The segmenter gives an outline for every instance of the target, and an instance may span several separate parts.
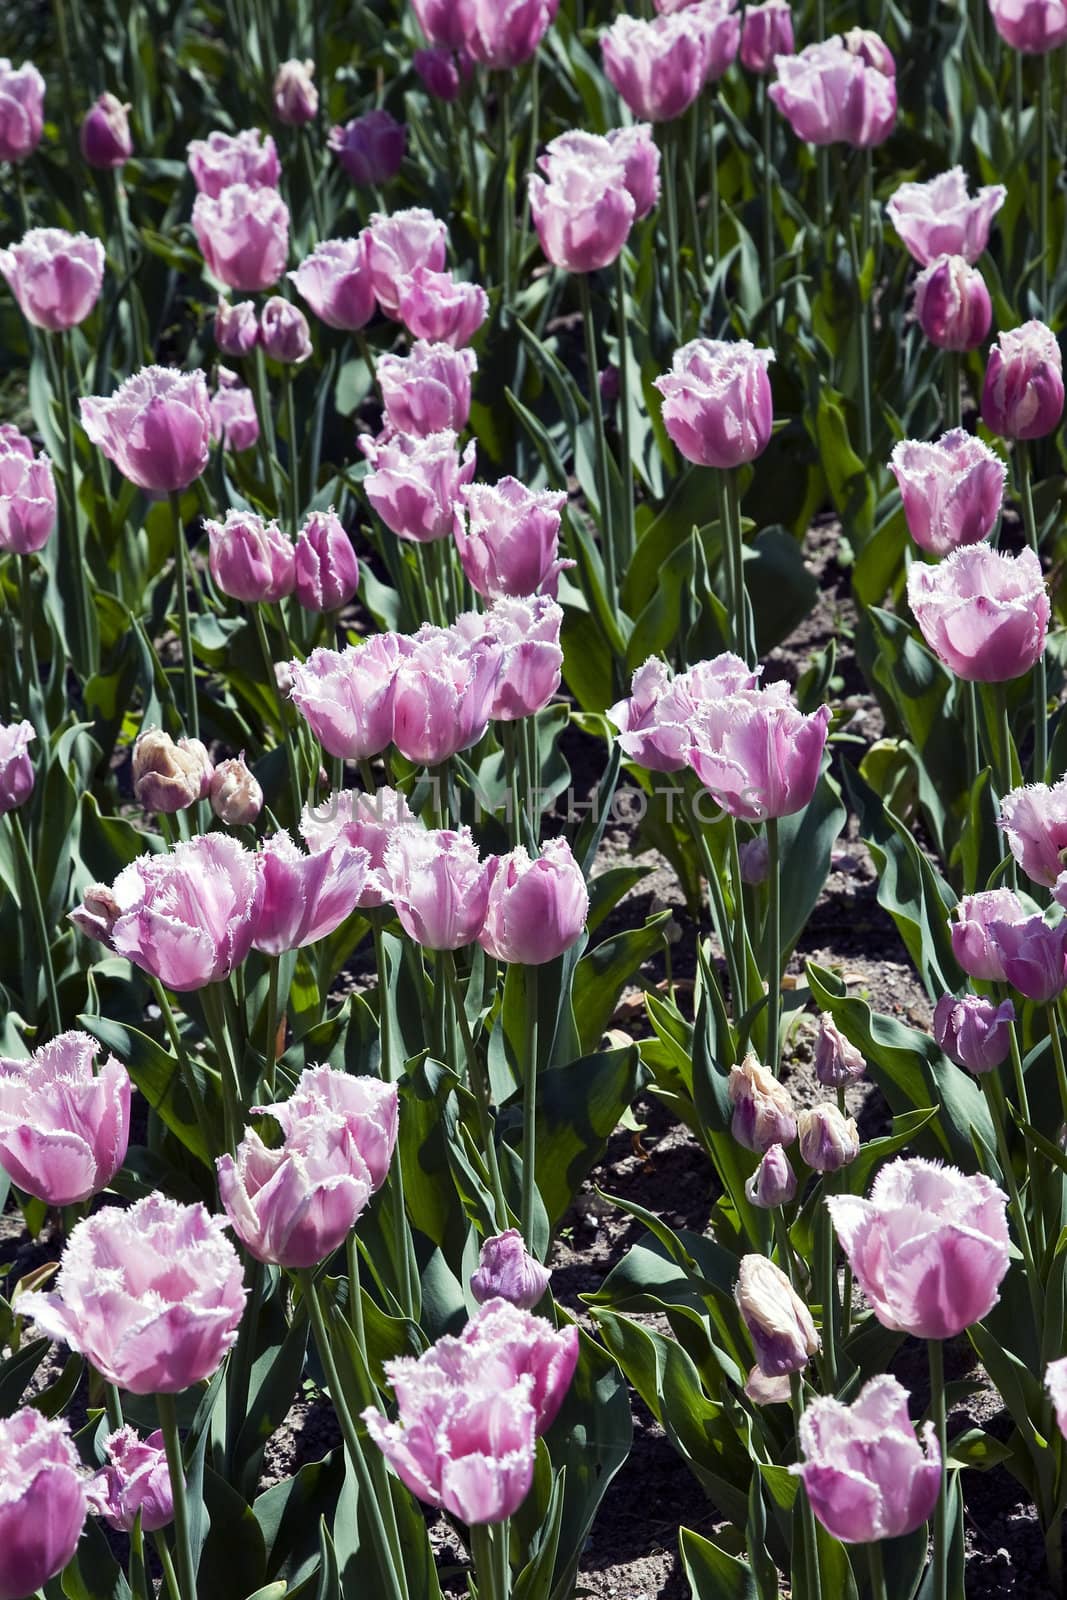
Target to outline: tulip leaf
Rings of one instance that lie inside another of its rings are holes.
[[[631,1105],[645,1077],[635,1045],[592,1054],[558,1067],[550,1067],[539,1074],[536,1157],[536,1180],[551,1224],[554,1228],[572,1201],[587,1173],[599,1160],[624,1111]]]
[[[667,909],[651,916],[641,928],[627,930],[603,941],[579,960],[575,969],[572,992],[574,1011],[581,1047],[586,1051],[593,1051],[600,1043],[618,1003],[623,988],[639,974],[639,969],[663,948],[666,926],[673,914]]]
[[[186,1051],[184,1065],[192,1076],[194,1091],[190,1092],[182,1063],[140,1030],[107,1017],[79,1016],[79,1025],[115,1054],[125,1064],[133,1082],[170,1130],[191,1153],[209,1167],[213,1164],[215,1145],[209,1142],[209,1128],[218,1125],[218,1118],[210,1111],[216,1074],[205,1072]],[[193,1092],[205,1108],[205,1122],[198,1119]]]
[[[986,1471],[1010,1459],[1014,1453],[1011,1447],[980,1428],[971,1428],[953,1438],[949,1443],[948,1462],[949,1467],[963,1467]]]
[[[683,1566],[693,1600],[758,1600],[758,1590],[752,1570],[748,1563],[723,1551],[711,1541],[683,1526],[679,1531],[679,1547]]]
[[[256,1498],[252,1508],[264,1537],[268,1577],[275,1579],[283,1575],[293,1588],[316,1567],[318,1560],[317,1521],[324,1516],[332,1516],[340,1490],[344,1469],[344,1456],[341,1448],[337,1448],[321,1459],[307,1463],[293,1476],[271,1486]]]

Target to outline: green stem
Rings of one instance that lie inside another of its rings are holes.
[[[177,594],[185,703],[185,723],[191,737],[199,739],[199,718],[188,594],[188,554],[180,508],[180,494],[173,490],[170,495],[173,524],[175,559],[175,579]]]
[[[515,202],[511,164],[511,74],[505,71],[497,75],[501,128],[501,142],[499,156],[502,165],[500,211],[500,277],[503,294],[503,308],[509,308],[512,297],[512,236],[515,219]]]
[[[696,792],[685,796],[687,816],[693,837],[699,851],[715,925],[726,959],[730,986],[731,1008],[736,1025],[744,1013],[746,990],[743,974],[743,961],[739,963],[735,942],[732,936],[733,928],[727,909],[719,872],[699,818],[695,811]]]
[[[751,667],[757,665],[758,655],[754,613],[744,574],[744,540],[743,536],[739,468],[725,470],[725,495],[730,524],[730,536],[733,546],[741,646],[738,652]]]
[[[444,951],[441,957],[467,1061],[469,1082],[476,1102],[480,1134],[490,1177],[496,1211],[496,1221],[501,1233],[509,1228],[509,1213],[500,1173],[493,1121],[490,1110],[490,1087],[487,1075],[478,1056],[471,1032],[461,991],[453,951]]]
[[[871,1577],[871,1592],[872,1600],[888,1600],[885,1577],[881,1543],[877,1541],[867,1544]]]
[[[972,791],[977,780],[981,767],[979,745],[979,728],[976,684],[972,681],[967,681],[965,685],[965,711],[969,783]]]
[[[682,145],[681,156],[683,175],[683,186],[687,200],[688,227],[692,241],[693,259],[698,288],[702,300],[707,289],[703,242],[699,221],[696,191],[697,151],[699,124],[699,111],[695,104],[679,125],[678,138]],[[688,145],[684,142],[686,129],[688,129]]]
[[[162,1533],[157,1532],[152,1534],[152,1540],[159,1559],[163,1574],[165,1586],[171,1600],[182,1600],[178,1580],[170,1550]]]
[[[284,372],[284,381],[287,431],[289,435],[289,472],[290,514],[292,530],[295,538],[300,525],[300,515],[299,450],[297,434],[293,367],[287,363]]]
[[[196,1571],[191,1547],[186,1480],[174,1395],[169,1393],[156,1395],[156,1404],[163,1436],[173,1498],[175,1543],[177,1558],[178,1592],[182,1600],[197,1600]]]
[[[311,142],[306,127],[301,126],[298,132],[298,137],[311,200],[314,229],[313,244],[326,238],[327,229],[323,212],[320,188],[320,176],[316,173]],[[317,18],[318,7],[312,8]]]
[[[961,358],[958,351],[944,351],[943,364],[945,383],[945,425],[947,430],[958,429],[961,425],[961,394],[960,390],[961,368]]]
[[[1045,655],[1043,650],[1033,669],[1034,747],[1031,779],[1036,782],[1045,782],[1048,761],[1047,690],[1047,677]],[[1032,489],[1032,465],[1027,442],[1021,440],[1016,443],[1018,481],[1024,529],[1029,547],[1035,554],[1039,554],[1038,531]]]
[[[390,1211],[395,1249],[399,1266],[401,1304],[405,1315],[413,1316],[414,1294],[411,1276],[402,1162],[398,1159],[391,1163],[387,1186],[387,1203]],[[382,930],[376,926],[373,931],[376,967],[379,981],[378,1004],[381,1074],[386,1082],[395,1082],[392,1068],[391,1021],[388,999],[388,976]],[[369,794],[374,794],[373,776],[369,770],[369,763],[364,761],[361,765],[364,769],[363,780]]]
[[[677,343],[682,343],[684,338],[679,253],[679,236],[677,206],[677,147],[674,135],[669,129],[665,135],[666,174],[665,185],[669,280],[671,299],[671,316]]]
[[[768,1068],[774,1076],[778,1076],[780,1068],[779,1023],[780,1013],[781,963],[780,883],[780,856],[778,819],[769,817],[766,821],[769,862],[767,885],[767,933],[765,944],[768,954],[767,983],[768,987],[766,1060]]]
[[[1002,1089],[998,1073],[994,1070],[979,1076],[994,1127],[1000,1163],[1009,1195],[1011,1213],[1014,1217],[1023,1259],[1037,1339],[1040,1344],[1043,1321],[1041,1306],[1041,1289],[1025,1212],[1023,1207],[1007,1142]],[[1055,1022],[1050,1017],[1050,1026],[1055,1028]]]
[[[530,72],[530,86],[531,104],[529,122],[529,152],[528,175],[536,174],[536,163],[540,134],[540,48],[533,55]],[[525,260],[530,216],[524,189],[521,213],[518,265],[518,272],[522,273]]]
[[[1067,1124],[1067,1069],[1065,1065],[1063,1048],[1055,1005],[1051,1003],[1047,1009],[1047,1013],[1051,1045],[1063,1119]]]
[[[804,1547],[804,1559],[807,1600],[821,1600],[821,1589],[816,1525],[813,1511],[806,1490],[802,1487],[800,1491]],[[800,1373],[791,1373],[790,1378],[791,1399],[795,1426],[798,1431],[803,1409],[803,1381]]]
[[[618,565],[622,577],[628,571],[635,547],[635,521],[632,440],[629,385],[630,371],[626,301],[626,275],[623,251],[616,261],[616,305],[619,353],[619,435],[621,451],[620,463],[623,491],[622,500],[622,519]]]
[[[795,1290],[797,1286],[797,1275],[795,1259],[782,1207],[772,1207],[771,1214],[773,1230],[782,1268]]]
[[[473,105],[468,105],[461,117],[467,136],[467,149],[470,172],[469,181],[470,187],[469,191],[470,207],[474,225],[475,241],[479,265],[479,276],[484,278],[485,264],[484,220],[482,206],[482,195],[474,124]]]
[[[18,558],[22,645],[21,654],[21,682],[23,715],[33,722],[33,706],[39,690],[39,671],[36,652],[34,620],[34,601],[32,589],[32,567],[30,555],[20,554]]]
[[[865,269],[871,242],[871,217],[873,201],[873,171],[871,150],[867,148],[862,151],[862,173],[859,261],[855,265],[860,347],[860,406],[861,454],[865,468],[869,468],[872,446],[870,352],[870,301],[862,292],[861,275]]]
[[[1043,314],[1047,322],[1051,320],[1049,253],[1051,244],[1049,222],[1049,139],[1050,109],[1050,52],[1044,51],[1040,58],[1038,121],[1038,149],[1039,165],[1038,178],[1040,263],[1039,268],[1039,293]]]
[[[719,260],[720,252],[719,182],[717,144],[717,90],[712,86],[708,96],[709,191],[709,205],[711,232],[711,250],[713,271]]]
[[[266,681],[275,703],[275,709],[282,741],[285,749],[293,810],[293,826],[298,825],[302,809],[302,794],[298,763],[290,725],[286,713],[285,703],[275,675],[274,662],[267,635],[261,606],[254,602],[251,609],[255,629],[264,666]]]
[[[260,429],[261,452],[270,484],[277,516],[283,515],[283,502],[278,479],[276,442],[273,415],[270,405],[265,355],[261,346],[257,344],[252,364],[253,388]],[[295,525],[290,531],[292,538],[296,537],[297,529]]]
[[[224,1126],[226,1149],[231,1152],[236,1150],[240,1130],[243,1121],[240,1088],[227,1037],[224,1002],[218,982],[207,985],[199,991],[202,1009],[217,1060],[222,1089]]]
[[[739,996],[742,1014],[748,1010],[749,1000],[749,945],[744,885],[741,872],[736,819],[728,817],[726,821],[734,911],[732,933],[735,960],[739,977]]]
[[[596,346],[596,337],[588,275],[581,272],[576,275],[581,305],[587,362],[590,409],[593,421],[597,487],[601,502],[601,543],[609,604],[614,614],[618,609],[618,597],[616,550],[607,449],[600,393]]]
[[[772,160],[772,104],[768,93],[769,81],[764,77],[759,84],[761,111],[763,200],[763,291],[768,310],[768,341],[774,346],[777,336],[775,265],[774,210],[775,178]]]
[[[821,1234],[822,1298],[823,1311],[822,1322],[823,1366],[825,1377],[824,1391],[832,1396],[837,1390],[837,1336],[838,1299],[837,1278],[835,1267],[836,1238],[829,1209],[824,1202],[820,1208],[819,1225]],[[827,1181],[824,1176],[824,1201]]]
[[[942,1463],[941,1486],[935,1510],[933,1561],[934,1585],[933,1600],[948,1600],[947,1581],[947,1434],[943,1355],[943,1349],[940,1341],[932,1339],[927,1341],[931,1388],[931,1416],[939,1443]]]
[[[524,966],[526,1015],[526,1048],[524,1064],[523,1105],[523,1143],[521,1229],[526,1248],[535,1255],[533,1232],[536,1193],[536,1110],[539,1044],[538,1033],[538,1005],[539,969],[535,965]]]
[[[23,892],[33,923],[35,936],[44,977],[50,1024],[53,1036],[62,1032],[62,1022],[53,963],[41,896],[21,819],[16,809],[9,814],[20,874],[23,880]],[[28,1003],[31,998],[28,993],[24,998]]]
[[[741,654],[741,610],[730,511],[727,494],[727,475],[725,471],[716,469],[714,475],[718,503],[723,565],[725,579],[726,603],[730,632],[729,642],[737,654]]]
[[[124,1420],[121,1400],[118,1388],[113,1383],[104,1382],[105,1407],[109,1426],[112,1431],[116,1431],[122,1428]]]
[[[278,1021],[279,956],[268,957],[268,990],[266,1010],[266,1026],[264,1084],[266,1094],[273,1099],[276,1086],[276,1068]]]
[[[250,1382],[258,1330],[264,1270],[261,1262],[251,1259],[251,1281],[244,1315],[239,1326],[237,1340],[226,1375],[226,1457],[232,1473],[235,1469],[236,1448],[241,1429],[247,1417]]]
[[[67,529],[69,544],[65,559],[70,562],[74,572],[75,618],[74,656],[79,673],[88,676],[94,668],[92,641],[92,630],[83,529],[75,478],[75,463],[72,376],[73,359],[69,333],[55,335],[59,342],[58,371],[63,419],[64,474],[67,494]]]
[[[132,1595],[138,1600],[149,1600],[154,1592],[147,1575],[144,1554],[144,1541],[141,1512],[138,1510],[130,1536],[129,1582]]]
[[[478,1600],[503,1600],[499,1587],[497,1562],[493,1527],[489,1524],[472,1524],[469,1531],[471,1554],[476,1576]]]

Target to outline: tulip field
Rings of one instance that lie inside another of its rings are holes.
[[[0,12],[0,1600],[975,1600],[1063,1596],[1067,1457],[1067,465],[1061,328],[1067,320],[1067,0],[973,0],[874,7],[859,0],[59,0]]]

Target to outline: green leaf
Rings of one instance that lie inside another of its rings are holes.
[[[582,1049],[592,1051],[599,1044],[616,1008],[623,989],[638,973],[644,963],[662,950],[664,942],[664,930],[672,915],[669,909],[652,915],[641,928],[628,930],[603,941],[579,960],[574,975],[572,997],[575,1017]]]
[[[963,1467],[986,1471],[1011,1458],[1014,1452],[1011,1447],[979,1428],[970,1428],[950,1441],[948,1463],[949,1467]]]
[[[124,1062],[133,1082],[169,1128],[187,1149],[206,1165],[213,1167],[218,1141],[209,1139],[210,1120],[201,1128],[195,1102],[184,1076],[182,1064],[148,1036],[131,1026],[107,1018],[82,1015],[78,1023]],[[186,1054],[186,1060],[201,1101],[209,1108],[209,1074]]]
[[[645,1075],[635,1045],[591,1054],[559,1067],[551,1067],[539,1074],[536,1157],[536,1182],[553,1228],[565,1213],[589,1170],[599,1160],[624,1111],[633,1101]]]
[[[682,1527],[679,1531],[679,1547],[684,1570],[689,1583],[692,1600],[757,1600],[757,1586],[748,1563],[730,1555],[688,1528]]]

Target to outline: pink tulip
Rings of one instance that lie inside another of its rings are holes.
[[[584,929],[590,904],[584,877],[566,841],[558,837],[545,842],[540,856],[531,859],[523,847],[494,860],[484,923],[478,936],[482,948],[497,960],[516,965],[539,966],[552,961],[577,942]]]
[[[128,1145],[131,1085],[125,1066],[109,1055],[97,1075],[92,1069],[98,1046],[89,1035],[74,1031],[59,1035],[36,1050],[28,1060],[0,1059],[0,1165],[20,1189],[54,1207],[83,1202],[107,1187],[124,1162]]]
[[[554,17],[558,3],[551,0],[473,0],[473,25],[466,40],[467,47],[476,61],[494,71],[510,71],[530,60],[535,54]]]
[[[829,1013],[822,1013],[820,1017],[814,1055],[814,1067],[818,1082],[826,1087],[843,1088],[863,1077],[866,1071],[866,1061],[861,1051],[853,1045],[840,1031]]]
[[[458,51],[467,44],[475,25],[475,0],[411,0],[419,24],[431,45]]]
[[[235,1342],[246,1299],[240,1258],[227,1237],[225,1219],[210,1214],[202,1204],[182,1205],[155,1191],[127,1209],[107,1207],[79,1223],[72,1231],[60,1262],[55,1292],[25,1294],[19,1309],[53,1339],[82,1354],[106,1380],[133,1394],[173,1394],[209,1378]]]
[[[215,344],[222,353],[231,357],[243,358],[253,353],[260,339],[260,332],[255,303],[249,300],[232,303],[221,296],[218,300],[214,323]]]
[[[197,241],[208,269],[217,280],[228,287],[247,292],[263,291],[277,282],[284,272],[289,248],[289,210],[275,189],[236,183],[226,188],[216,199],[205,193],[199,194],[194,204],[192,222]]]
[[[165,855],[143,854],[120,872],[111,886],[95,885],[86,894],[83,903],[70,914],[77,927],[159,979],[165,986],[183,993],[223,979],[247,957],[258,924],[263,888],[256,857],[231,838],[214,832],[181,842]]]
[[[37,67],[27,62],[15,70],[8,58],[0,58],[0,161],[14,163],[22,160],[34,151],[40,142],[43,130],[45,82]]]
[[[564,612],[548,595],[524,599],[503,598],[497,601],[484,613],[465,613],[453,626],[474,645],[481,637],[499,647],[503,660],[490,713],[493,721],[512,721],[531,716],[548,704],[560,687],[563,654],[559,641]]]
[[[43,452],[36,456],[30,442],[12,424],[1,424],[0,429],[0,550],[13,554],[26,555],[42,550],[54,530],[56,519],[56,491],[50,458]]]
[[[324,852],[306,855],[299,851],[286,831],[281,830],[265,841],[258,857],[262,882],[261,904],[253,941],[254,948],[274,956],[312,944],[334,932],[352,913],[365,889],[370,866],[369,853],[340,841]]]
[[[470,1281],[471,1293],[480,1305],[497,1297],[523,1310],[533,1310],[548,1289],[551,1272],[525,1249],[521,1233],[513,1228],[482,1242],[479,1258],[479,1264]]]
[[[33,791],[35,780],[34,768],[27,748],[37,737],[31,723],[25,719],[16,724],[0,725],[0,816],[22,806]]]
[[[862,149],[882,144],[889,136],[896,120],[897,98],[894,78],[868,62],[862,52],[850,50],[842,37],[837,36],[809,45],[797,55],[783,54],[775,60],[777,79],[767,92],[798,138],[819,146],[842,142]]]
[[[654,380],[654,385],[663,396],[663,422],[673,442],[687,460],[706,467],[732,468],[760,456],[770,440],[773,418],[773,401],[767,367],[775,359],[772,350],[755,348],[748,340],[720,341],[697,339],[674,351],[671,372]]]
[[[456,281],[448,272],[433,272],[419,265],[400,288],[398,307],[401,321],[415,339],[447,344],[459,349],[468,344],[487,317],[489,301],[486,292],[480,285]]]
[[[414,52],[412,64],[429,94],[445,103],[452,103],[458,99],[465,85],[469,83],[473,74],[473,62],[465,49],[454,51],[447,48],[433,48]]]
[[[754,1052],[750,1050],[741,1065],[731,1066],[727,1088],[729,1102],[732,1108],[731,1136],[746,1149],[762,1155],[774,1145],[787,1146],[795,1141],[797,1133],[797,1120],[791,1096],[787,1088],[759,1061]]]
[[[406,145],[406,128],[383,109],[375,109],[330,130],[328,147],[337,157],[352,183],[358,187],[377,187],[385,185],[397,175],[403,162]]]
[[[437,1351],[446,1345],[455,1355],[459,1369],[466,1365],[491,1389],[502,1391],[532,1382],[529,1397],[534,1410],[537,1436],[543,1435],[555,1420],[574,1374],[579,1352],[578,1329],[572,1324],[556,1330],[551,1323],[501,1299],[486,1302],[470,1320],[457,1341],[438,1341]],[[390,1374],[399,1399],[404,1386]]]
[[[1067,40],[1067,4],[1062,0],[989,0],[990,10],[997,32],[1011,48],[1027,54],[1046,54],[1054,50]]]
[[[737,0],[699,0],[692,13],[704,27],[707,54],[706,83],[718,82],[738,57],[742,25],[741,15],[733,11]]]
[[[133,152],[128,116],[129,108],[110,93],[101,94],[83,120],[79,134],[80,149],[87,164],[99,170],[115,170],[121,168],[130,158]]]
[[[199,194],[218,199],[226,189],[235,186],[277,189],[281,170],[274,139],[269,135],[263,136],[258,129],[246,129],[233,136],[216,130],[205,140],[193,140],[187,147],[188,164]]]
[[[1050,604],[1038,556],[1028,549],[1013,557],[981,544],[956,549],[938,566],[914,563],[908,575],[907,599],[926,643],[942,663],[963,680],[994,683],[1009,681],[1029,671],[1043,654]]]
[[[865,65],[890,79],[896,79],[896,63],[891,51],[883,39],[873,30],[854,26],[842,35],[846,50],[863,61]]]
[[[312,60],[291,59],[280,64],[276,72],[272,88],[272,102],[275,115],[281,124],[299,127],[314,121],[318,113],[319,95],[314,83],[315,65]]]
[[[270,1106],[269,1113],[281,1126],[287,1137],[293,1137],[300,1120],[323,1114],[333,1116],[344,1122],[350,1144],[358,1153],[359,1165],[365,1168],[375,1191],[384,1183],[393,1157],[398,1127],[398,1093],[396,1087],[365,1075],[357,1075],[323,1066],[304,1068],[289,1099]]]
[[[1057,998],[1067,984],[1067,969],[1065,965],[1065,943],[1067,939],[1067,922],[1050,928],[1039,914],[1008,922],[992,921],[989,926],[989,934],[999,953],[1006,981],[1026,998],[1038,1003],[1047,1003]]]
[[[473,440],[466,445],[461,458],[457,453],[457,435],[448,429],[421,437],[385,432],[377,439],[363,434],[357,443],[373,469],[363,480],[362,487],[371,506],[388,528],[399,537],[421,543],[448,537],[461,508],[463,490],[472,482],[476,466],[476,446]]]
[[[937,258],[917,276],[915,287],[915,311],[924,335],[939,348],[954,351],[968,351],[978,347],[988,334],[992,319],[991,300],[981,273],[961,256],[944,255]]]
[[[72,235],[59,228],[38,228],[28,231],[19,243],[0,251],[0,270],[26,319],[35,326],[52,331],[66,330],[83,323],[99,299],[105,263],[103,244],[83,233]]]
[[[386,216],[375,212],[363,234],[366,264],[375,296],[382,311],[394,320],[399,320],[399,298],[403,285],[418,265],[435,272],[444,271],[446,262],[447,230],[445,223],[423,208],[409,208]]]
[[[272,296],[263,308],[260,329],[260,338],[265,355],[280,363],[290,365],[303,363],[313,352],[307,320],[299,308],[280,296]]]
[[[502,651],[493,643],[481,640],[471,643],[454,630],[434,628],[427,624],[409,639],[403,640],[393,688],[393,742],[408,760],[431,767],[478,742],[490,721],[502,664]]]
[[[1045,1374],[1045,1384],[1053,1403],[1057,1424],[1062,1434],[1067,1438],[1067,1356],[1048,1363]]]
[[[358,560],[347,533],[331,507],[327,512],[311,512],[296,541],[294,552],[296,598],[305,609],[320,612],[336,611],[348,603],[357,591],[359,580]]]
[[[621,14],[601,36],[601,52],[604,72],[636,119],[654,122],[672,121],[683,114],[697,97],[706,82],[710,65],[708,33],[696,6],[673,15],[661,16],[648,21]],[[739,19],[733,18],[734,27],[739,31]]]
[[[169,1525],[173,1519],[173,1496],[162,1431],[158,1429],[142,1441],[131,1426],[125,1426],[105,1437],[103,1445],[110,1464],[95,1475],[86,1486],[91,1506],[110,1527],[120,1532],[132,1533],[139,1515],[142,1532],[153,1532]]]
[[[784,694],[751,690],[709,704],[690,729],[691,744],[685,750],[685,760],[711,795],[730,815],[751,822],[791,815],[807,807],[818,781],[831,711],[825,704],[805,717]]]
[[[661,156],[648,123],[639,123],[610,131],[607,136],[607,142],[616,159],[621,162],[623,182],[634,203],[636,221],[642,221],[659,202]]]
[[[764,1255],[747,1254],[741,1259],[735,1293],[735,1300],[754,1347],[758,1366],[764,1376],[774,1378],[801,1371],[819,1347],[819,1340],[808,1308],[796,1293],[784,1272]]]
[[[947,994],[940,997],[935,1007],[933,1022],[933,1032],[938,1045],[952,1061],[978,1075],[991,1071],[1006,1059],[1010,1051],[1011,1025],[1015,1018],[1015,1008],[1009,1000],[999,1004],[969,993],[960,998]]]
[[[992,1180],[981,1174],[970,1175],[925,1160],[899,1158],[880,1168],[867,1200],[849,1195],[830,1196],[826,1201],[839,1240],[878,1320],[885,1326],[924,1339],[950,1339],[985,1316],[998,1301],[998,1287],[1009,1267],[1009,1236],[1005,1213],[1008,1198]]]
[[[329,327],[351,331],[361,329],[371,320],[375,310],[374,290],[367,261],[365,235],[352,239],[324,241],[293,271],[288,274],[298,291],[319,318]]]
[[[0,1420],[0,1598],[18,1600],[39,1590],[74,1558],[86,1518],[88,1503],[82,1465],[66,1419],[48,1420],[33,1406],[27,1406]]]
[[[1003,185],[983,186],[972,198],[968,194],[967,178],[963,169],[958,166],[926,182],[906,182],[897,189],[886,205],[887,216],[912,257],[922,266],[928,266],[942,254],[961,256],[970,263],[976,262],[986,249],[993,217],[1003,205],[1007,191]]]
[[[798,1146],[802,1160],[814,1171],[822,1174],[835,1172],[854,1161],[860,1153],[861,1144],[855,1120],[845,1115],[836,1104],[828,1102],[799,1112],[797,1120]]]
[[[268,522],[253,513],[230,509],[223,522],[205,519],[210,545],[209,563],[213,581],[224,594],[245,603],[273,603],[292,593],[295,583],[293,542],[280,531],[275,521]]]
[[[783,1145],[775,1142],[763,1154],[758,1167],[745,1184],[745,1193],[750,1203],[761,1209],[773,1209],[791,1202],[797,1191],[797,1179]]]
[[[146,811],[174,815],[208,795],[214,765],[205,746],[198,739],[182,738],[176,742],[158,727],[143,731],[135,743],[132,761],[133,796]]]
[[[387,848],[395,832],[401,828],[417,824],[403,794],[389,787],[383,787],[372,794],[349,790],[337,790],[316,807],[305,806],[300,820],[300,830],[311,854],[320,854],[340,842],[369,853],[370,869],[356,904],[357,909],[384,904],[386,895],[381,875]]]
[[[985,981],[1005,981],[1005,975],[1001,950],[992,938],[991,929],[994,923],[1004,924],[1024,921],[1027,914],[1014,892],[1002,888],[962,897],[955,908],[956,921],[951,930],[951,940],[954,955],[962,970],[973,978]]]
[[[1013,856],[1031,880],[1050,888],[1055,885],[1064,869],[1064,852],[1067,848],[1067,778],[1051,786],[1039,783],[1012,790],[1002,798],[999,822]]]
[[[222,442],[225,448],[238,453],[253,448],[259,439],[259,423],[252,392],[232,371],[219,367],[217,374],[217,387],[209,402],[212,443]]]
[[[213,813],[228,826],[250,825],[258,818],[264,803],[263,789],[245,763],[243,753],[240,757],[224,760],[215,766],[210,786],[209,797]]]
[[[574,564],[557,559],[562,508],[566,501],[565,492],[529,490],[513,477],[504,477],[494,485],[472,484],[464,488],[455,506],[454,529],[456,543],[464,571],[476,592],[490,599],[543,593],[555,599],[560,571]]]
[[[981,402],[982,419],[990,431],[1004,438],[1028,440],[1045,436],[1055,430],[1063,414],[1064,390],[1061,352],[1056,337],[1048,326],[1039,321],[1032,320],[1018,328],[1002,332],[991,349],[986,369]]]
[[[740,56],[743,66],[750,72],[761,75],[770,73],[773,69],[776,56],[794,54],[795,47],[792,14],[788,0],[765,0],[765,3],[745,6],[740,43]]]
[[[914,1532],[932,1516],[941,1489],[942,1463],[936,1432],[929,1420],[922,1426],[920,1443],[908,1415],[908,1393],[893,1375],[882,1375],[869,1380],[849,1406],[827,1395],[810,1401],[799,1422],[799,1439],[804,1461],[788,1469],[801,1477],[815,1515],[832,1537],[847,1543],[869,1543]]]
[[[550,182],[534,174],[528,180],[531,213],[545,257],[554,265],[570,272],[589,273],[614,263],[625,245],[636,214],[633,198],[626,186],[622,169],[616,162],[598,169],[572,160],[555,164]]]
[[[483,929],[494,860],[482,861],[469,829],[433,830],[410,827],[395,830],[386,848],[383,873],[387,894],[407,935],[428,950],[451,950],[471,945]]]
[[[762,669],[751,670],[739,657],[727,652],[674,677],[664,663],[653,656],[634,672],[629,699],[621,700],[608,709],[607,715],[619,730],[618,741],[627,758],[652,771],[680,771],[685,765],[685,751],[690,744],[689,726],[706,705],[742,690],[755,689]]]
[[[906,439],[894,447],[889,464],[900,489],[908,528],[917,545],[935,556],[944,556],[960,546],[976,544],[989,536],[996,524],[1002,505],[1006,473],[1005,462],[980,440],[962,429],[953,429],[931,444]]]
[[[451,345],[417,340],[408,355],[384,355],[378,362],[377,371],[387,425],[398,433],[422,437],[445,430],[461,433],[470,416],[472,374],[477,370],[477,359],[470,349],[453,349]]]
[[[305,662],[292,662],[292,700],[327,753],[344,759],[361,760],[381,754],[392,739],[394,681],[401,654],[398,635],[376,634],[360,647],[349,646],[342,652],[316,648]]]
[[[81,423],[90,441],[100,447],[121,473],[138,487],[154,493],[167,493],[187,488],[205,469],[210,458],[211,418],[206,380],[201,370],[186,373],[152,365],[131,376],[109,397],[91,397],[80,400]]]

